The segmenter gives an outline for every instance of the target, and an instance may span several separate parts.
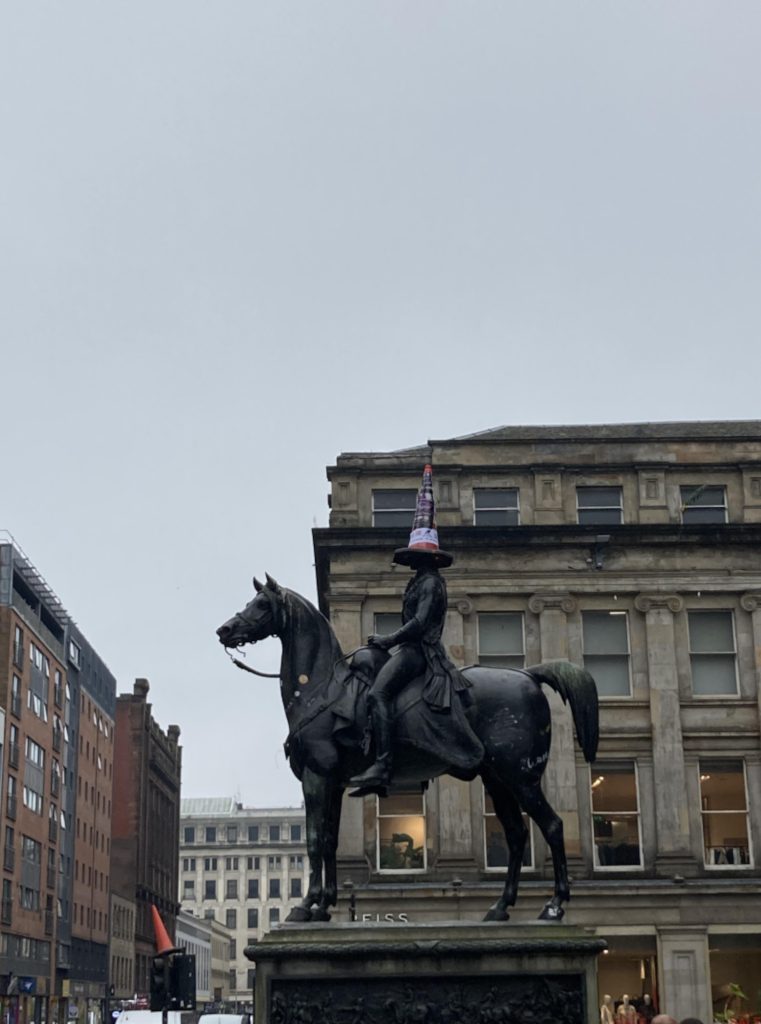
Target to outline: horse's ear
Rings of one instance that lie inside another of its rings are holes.
[[[281,588],[277,581],[267,573],[265,573],[266,580],[268,588],[276,594],[281,594],[282,592]]]
[[[264,588],[261,582],[255,577],[253,577],[253,585],[256,592],[260,593]]]

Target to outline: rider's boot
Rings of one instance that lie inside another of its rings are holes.
[[[387,796],[387,788],[391,780],[392,765],[391,744],[391,714],[389,704],[381,698],[376,697],[373,702],[372,717],[372,727],[376,756],[375,762],[364,772],[350,780],[350,786],[358,787],[348,795],[353,796],[363,796],[369,793],[376,793],[381,796]]]

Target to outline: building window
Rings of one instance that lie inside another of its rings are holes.
[[[617,525],[623,523],[622,502],[622,488],[617,486],[610,486],[597,487],[581,486],[576,488],[577,504],[577,520],[580,525]]]
[[[216,843],[216,827],[212,826],[207,826],[205,829],[205,843]]]
[[[226,899],[238,899],[238,883],[237,879],[226,879]]]
[[[75,641],[69,639],[68,656],[70,661],[76,668],[80,668],[81,658],[81,652],[79,647]]]
[[[237,988],[237,974],[236,969],[232,968],[229,971],[229,984],[231,992],[235,992]]]
[[[225,860],[225,866],[227,871],[237,871],[239,867],[239,857],[227,857]]]
[[[692,690],[694,695],[736,695],[738,691],[737,681],[733,616],[731,611],[697,611],[688,613]]]
[[[302,898],[302,878],[290,878],[290,898]]]
[[[204,871],[217,871],[217,857],[212,858],[204,858]]]
[[[591,785],[594,851],[595,867],[599,869],[622,869],[642,866],[636,766],[633,761],[597,761],[591,770]]]
[[[227,838],[227,843],[237,843],[238,837],[238,829],[236,825],[229,825],[226,832]]]
[[[690,485],[680,487],[680,499],[682,520],[683,524],[723,524],[727,522],[726,494],[724,486]]]
[[[701,813],[703,829],[705,866],[712,868],[728,868],[752,865],[752,860],[749,839],[746,786],[744,763],[740,760],[700,760]]]
[[[302,827],[299,823],[298,825],[290,825],[290,836],[291,842],[297,843],[301,842],[302,834]]]
[[[416,506],[417,489],[379,489],[372,491],[372,522],[374,527],[402,527],[411,528]]]
[[[269,910],[269,921],[270,925],[277,924],[280,920],[280,907],[271,907]]]
[[[260,857],[247,857],[247,870],[259,870],[260,866]]]
[[[379,635],[389,635],[394,633],[402,627],[402,618],[401,613],[395,613],[375,613],[374,618],[374,632]]]
[[[519,612],[510,612],[506,613],[478,613],[478,663],[484,666],[489,667],[523,668],[525,664],[523,615]]]
[[[250,929],[254,929],[258,928],[258,908],[249,908],[247,911],[247,927]]]
[[[474,524],[478,526],[519,526],[519,493],[517,488],[507,488],[505,489],[474,489]]]
[[[492,799],[484,788],[483,792],[484,802],[484,827],[485,865],[487,869],[498,869],[503,870],[507,867],[509,856],[504,831],[496,814]],[[533,834],[528,816],[522,812],[522,819],[528,830],[528,835],[524,849],[522,861],[522,868],[533,869]]]
[[[216,880],[206,880],[204,883],[204,899],[208,900],[212,900],[216,899]]]
[[[290,867],[293,868],[303,869],[304,864],[303,861],[303,855],[292,855],[289,859]]]
[[[237,927],[237,913],[236,909],[227,909],[225,916],[225,923],[227,928],[234,929]]]
[[[195,897],[195,884],[193,879],[185,879],[183,882],[183,900],[193,900]]]
[[[247,985],[248,989],[253,990],[255,985],[255,969],[248,969],[247,974]]]
[[[248,841],[254,843],[259,842],[259,825],[249,825],[248,828]]]
[[[280,842],[280,825],[269,825],[269,840],[272,842]]]
[[[259,899],[259,879],[248,879],[247,884],[247,899]]]
[[[584,667],[590,672],[596,682],[599,697],[628,697],[631,693],[628,628],[626,612],[594,611],[582,611]]]
[[[195,841],[195,827],[184,827],[184,844],[193,844]]]
[[[269,869],[278,868],[281,866],[281,856],[269,856],[268,859],[268,865]]]
[[[280,899],[281,893],[280,878],[270,878],[268,885],[268,895],[270,899]]]
[[[424,794],[416,793],[399,793],[386,797],[377,797],[377,870],[385,872],[425,871],[427,864],[425,803]]]

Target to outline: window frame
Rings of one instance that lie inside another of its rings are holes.
[[[724,698],[733,699],[741,697],[740,688],[736,617],[733,608],[705,608],[703,609],[687,609],[687,624],[688,656],[690,668],[690,690],[692,698],[696,700],[713,700]],[[735,690],[731,692],[696,693],[694,687],[693,657],[722,655],[728,656],[731,652],[734,671]],[[692,647],[691,617],[718,613],[729,615],[731,628],[733,647],[732,651],[719,651],[711,652],[705,651],[693,652]]]
[[[486,818],[493,818],[501,825],[495,811],[487,811],[487,798],[491,799],[482,782],[481,786],[482,794],[482,815],[483,860],[484,872],[505,874],[508,866],[502,865],[488,865]],[[527,847],[530,855],[528,864],[521,863],[520,874],[536,871],[534,833],[532,821],[529,815],[521,809],[521,815],[528,829]],[[507,852],[509,860],[509,846]]]
[[[486,610],[477,612],[476,619],[476,658],[478,665],[485,668],[523,670],[526,666],[526,620],[525,613],[521,610],[514,610],[492,611]],[[484,663],[482,659],[483,653],[481,649],[481,625],[482,619],[497,616],[517,616],[520,620],[520,629],[522,648],[521,654],[504,652],[492,654],[486,653],[486,658],[522,658],[523,665],[499,665],[493,662]]]
[[[472,499],[473,511],[473,526],[495,526],[499,528],[521,525],[520,488],[516,486],[504,486],[502,487],[474,487]],[[479,507],[477,503],[477,495],[484,492],[512,494],[515,498],[515,505],[504,504]],[[515,522],[507,521],[503,523],[478,523],[478,512],[505,512],[508,520],[510,512],[515,512]]]
[[[623,486],[619,484],[577,484],[575,488],[576,510],[576,520],[578,525],[585,526],[593,526],[602,528],[620,525],[624,524]],[[579,492],[590,490],[614,490],[618,492],[618,505],[609,504],[603,505],[591,505],[583,506],[579,504]],[[602,521],[598,522],[592,521],[583,522],[579,512],[601,512],[617,509],[620,517],[616,523]]]
[[[405,875],[421,875],[428,871],[428,839],[427,802],[425,792],[418,793],[413,791],[405,792],[400,791],[392,795],[409,795],[420,796],[422,803],[422,810],[418,816],[423,818],[423,866],[419,868],[381,868],[380,863],[381,831],[380,826],[381,819],[390,818],[398,818],[403,816],[397,813],[393,814],[380,814],[380,802],[382,798],[376,795],[375,802],[375,822],[376,826],[375,847],[375,874],[400,876]]]
[[[613,873],[638,872],[643,872],[645,867],[642,831],[642,818],[638,764],[636,758],[601,758],[599,764],[589,765],[590,821],[593,861],[593,872]],[[603,813],[594,811],[594,795],[592,773],[593,768],[598,772],[602,771],[600,766],[605,764],[620,765],[629,764],[633,766],[637,812],[618,811],[606,812],[624,817],[631,817],[636,816],[638,829],[639,864],[605,865],[600,864],[597,844],[595,834],[595,815]]]
[[[373,528],[391,528],[398,529],[402,528],[411,529],[415,513],[417,496],[418,492],[417,488],[400,488],[373,488],[371,492],[371,524]],[[381,493],[388,494],[396,493],[412,495],[412,503],[409,508],[400,506],[381,509],[376,509],[376,495]],[[403,515],[407,518],[405,523],[400,522],[380,523],[376,521],[376,515],[389,513],[396,516]]]
[[[727,489],[725,484],[679,484],[679,493],[680,521],[683,525],[725,525],[728,521]],[[684,499],[701,490],[722,490],[723,505],[700,505],[686,503]],[[685,520],[685,511],[694,509],[722,509],[723,518],[714,520],[706,520],[702,522],[690,522],[689,517]]]
[[[706,871],[716,872],[727,871],[746,871],[753,870],[755,863],[748,794],[747,765],[744,757],[711,758],[707,757],[698,760],[697,770],[700,799],[700,811],[701,843],[703,851],[703,860]],[[704,827],[704,815],[721,815],[744,814],[748,849],[748,864],[709,864],[706,858],[706,847]],[[703,808],[702,777],[705,768],[710,768],[711,761],[738,761],[741,766],[745,806],[745,810],[732,809],[725,811],[708,810]]]
[[[593,658],[598,657],[625,657],[626,661],[628,680],[628,694],[603,694],[598,692],[598,699],[608,701],[622,701],[631,700],[633,695],[632,652],[630,616],[628,610],[586,608],[581,610],[582,665],[595,679],[597,685],[597,681],[591,668],[587,663],[587,657]],[[615,652],[611,654],[599,655],[587,655],[585,651],[584,632],[584,618],[585,614],[606,614],[610,616],[624,617],[626,637],[627,650],[625,655]]]

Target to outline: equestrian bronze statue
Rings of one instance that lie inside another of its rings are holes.
[[[446,585],[438,569],[450,566],[453,557],[440,549],[434,521],[431,469],[426,466],[408,547],[395,551],[394,561],[416,571],[404,594],[401,629],[387,636],[371,635],[368,645],[346,658],[327,619],[305,598],[280,586],[270,575],[263,584],[254,578],[255,598],[217,630],[219,641],[229,650],[276,635],[282,643],[280,687],[289,730],[285,748],[292,770],[302,784],[306,813],[310,882],[305,899],[287,916],[291,921],[328,920],[337,897],[336,854],[342,798],[347,787],[354,787],[351,795],[386,794],[389,786],[417,788],[443,773],[468,781],[480,775],[504,832],[509,855],[504,891],[485,919],[505,921],[516,898],[527,832],[522,811],[535,821],[551,850],[554,872],[554,893],[541,912],[540,919],[560,920],[569,891],[562,822],[545,799],[540,783],[549,757],[551,734],[550,708],[540,685],[546,684],[570,705],[580,746],[588,763],[595,759],[598,741],[598,696],[590,673],[563,660],[519,670],[473,666],[459,671],[447,657],[441,639],[447,607]]]

